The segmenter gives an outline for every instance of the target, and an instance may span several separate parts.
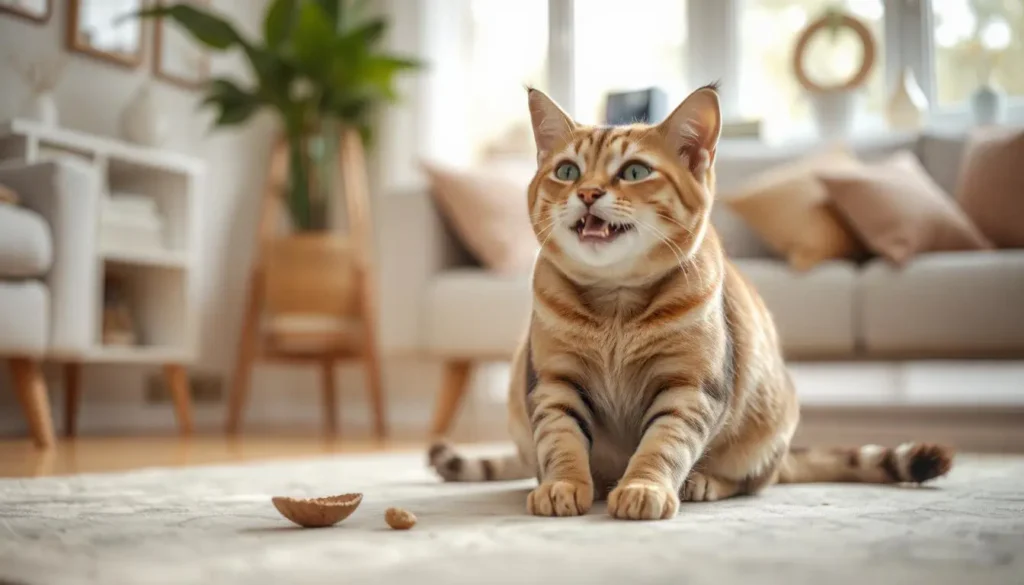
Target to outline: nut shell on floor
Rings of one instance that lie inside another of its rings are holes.
[[[411,528],[415,525],[417,520],[414,514],[404,509],[392,507],[387,509],[385,513],[385,520],[390,527],[397,530],[407,530]]]
[[[309,528],[331,526],[340,522],[349,516],[358,508],[363,496],[359,493],[353,493],[326,497],[305,499],[285,497],[280,496],[272,498],[272,502],[277,510],[286,518],[300,526]]]

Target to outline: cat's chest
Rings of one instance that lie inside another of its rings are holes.
[[[615,323],[608,326],[601,333],[580,349],[579,357],[582,365],[583,385],[590,395],[599,419],[611,430],[627,432],[639,424],[650,381],[650,373],[657,356],[643,355],[636,329],[628,324]]]

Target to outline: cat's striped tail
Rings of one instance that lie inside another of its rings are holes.
[[[429,451],[429,464],[445,481],[458,482],[504,481],[530,478],[534,476],[533,470],[515,454],[487,457],[471,457],[459,454],[451,445],[443,442],[433,444]]]
[[[847,448],[792,448],[783,461],[778,478],[778,483],[846,482],[889,484],[894,483],[921,483],[945,475],[952,468],[953,450],[941,445],[922,443],[905,443],[894,448],[871,445]]]

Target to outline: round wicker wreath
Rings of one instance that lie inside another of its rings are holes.
[[[809,92],[815,93],[851,90],[864,84],[875,63],[877,47],[871,32],[863,22],[849,15],[840,13],[829,13],[810,23],[800,34],[793,54],[793,67],[795,76],[802,87]],[[804,68],[805,53],[811,39],[818,33],[824,30],[845,28],[854,32],[861,42],[863,49],[863,58],[858,71],[846,81],[830,85],[823,85],[815,82],[808,76]]]

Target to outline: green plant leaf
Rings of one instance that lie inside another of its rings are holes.
[[[259,97],[237,86],[233,81],[223,78],[217,78],[208,83],[207,94],[202,103],[203,106],[215,106],[218,111],[218,116],[215,122],[216,126],[227,126],[239,124],[249,119],[263,104]]]
[[[334,30],[328,25],[328,17],[318,3],[307,0],[300,5],[298,17],[292,36],[292,46],[297,63],[315,79],[319,78],[323,73],[330,70],[332,55],[332,48],[334,41]]]
[[[365,47],[375,44],[382,39],[388,27],[387,21],[381,18],[377,18],[369,21],[353,29],[345,34],[343,38],[349,39],[349,41]]]
[[[296,0],[274,0],[265,16],[263,27],[266,45],[271,48],[276,48],[282,45],[289,37],[294,23],[296,10]]]
[[[137,12],[133,15],[143,18],[170,18],[182,27],[194,38],[211,49],[226,50],[243,41],[242,37],[230,23],[211,12],[201,10],[190,4],[175,4],[167,6],[159,6]]]
[[[289,92],[293,81],[297,74],[294,67],[283,57],[280,51],[268,48],[246,44],[244,50],[258,83],[258,88],[257,92],[261,98],[281,108],[286,106],[290,100]]]
[[[332,32],[339,29],[343,18],[344,8],[344,0],[315,0],[325,16],[328,24]]]

